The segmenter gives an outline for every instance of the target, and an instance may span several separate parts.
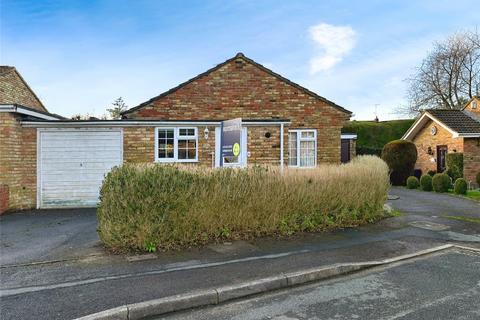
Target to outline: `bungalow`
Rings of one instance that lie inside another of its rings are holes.
[[[480,172],[480,99],[477,95],[469,101],[462,110],[443,110],[439,109],[425,110],[405,134],[402,139],[411,141],[416,144],[418,155],[416,165],[416,169],[420,169],[424,173],[431,171],[443,172],[446,168],[446,154],[453,152],[462,152],[464,155],[464,178],[474,186],[476,182],[476,174]]]
[[[287,165],[291,167],[306,168],[325,163],[341,163],[341,128],[350,117],[351,112],[305,88],[296,84],[239,53],[233,57],[203,73],[123,113],[122,120],[95,120],[77,121],[61,119],[37,108],[35,115],[27,112],[33,108],[33,104],[0,100],[3,105],[0,109],[1,122],[0,133],[1,144],[0,167],[2,174],[0,183],[8,186],[10,199],[9,209],[95,206],[98,200],[98,193],[104,174],[114,166],[125,162],[148,163],[183,163],[215,167],[220,165],[220,134],[222,120],[242,118],[241,155],[224,160],[225,166],[245,166],[253,164]],[[350,152],[344,152],[343,162],[351,157]],[[344,140],[356,138],[345,135]]]

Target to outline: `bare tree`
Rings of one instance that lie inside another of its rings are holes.
[[[424,60],[413,76],[407,80],[409,84],[408,95],[409,104],[407,108],[407,113],[414,114],[426,108],[459,109],[473,96],[476,94],[475,88],[480,81],[480,55],[479,34],[476,30],[475,32],[467,32],[457,33],[449,37],[444,41],[435,43],[433,49]]]

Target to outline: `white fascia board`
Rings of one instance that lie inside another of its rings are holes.
[[[108,121],[75,121],[63,122],[58,120],[56,121],[23,121],[21,126],[28,127],[46,128],[51,127],[63,128],[74,127],[116,127],[153,126],[220,126],[222,121],[201,121],[197,122],[191,121],[138,121],[130,120]],[[275,125],[288,124],[291,122],[283,121],[250,121],[248,122],[243,122],[242,125],[247,126],[262,126]]]
[[[0,108],[0,112],[5,112],[18,113],[26,115],[29,115],[38,118],[46,120],[54,120],[58,121],[60,119],[59,118],[52,116],[47,115],[42,113],[27,109],[20,106],[14,105],[1,105]]]
[[[428,119],[432,120],[434,122],[439,125],[452,134],[452,137],[455,138],[460,136],[459,133],[453,130],[447,126],[442,122],[432,115],[426,111],[422,114],[422,115],[410,128],[404,135],[401,139],[404,140],[412,140],[413,138],[420,130],[424,126]]]
[[[469,138],[478,138],[480,137],[480,133],[464,133],[462,134],[458,134],[458,137]]]

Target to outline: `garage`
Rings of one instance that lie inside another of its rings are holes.
[[[37,161],[37,207],[42,208],[90,207],[96,206],[99,196],[99,190],[105,174],[109,172],[113,166],[122,164],[123,158],[123,136],[122,129],[114,128],[86,128],[64,129],[47,128],[38,130]]]

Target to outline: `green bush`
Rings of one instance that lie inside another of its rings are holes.
[[[144,165],[128,164],[115,168],[107,174],[100,191],[100,202],[97,210],[99,235],[104,244],[111,249],[120,251],[135,250],[175,249],[230,239],[244,239],[267,235],[289,235],[297,232],[326,230],[334,228],[351,226],[374,221],[384,216],[383,208],[389,188],[388,166],[376,156],[361,156],[344,165],[324,165],[311,170],[285,169],[281,173],[278,167],[238,169],[210,169],[195,167],[179,167],[158,164]]]
[[[427,175],[423,175],[420,180],[420,186],[423,191],[432,191],[433,189],[432,180],[432,176],[428,174]]]
[[[408,189],[417,189],[419,186],[419,182],[418,178],[414,176],[411,176],[407,178],[407,180],[406,185]]]
[[[433,176],[432,181],[433,190],[436,192],[448,192],[448,190],[451,186],[451,179],[447,174],[443,173],[438,173]]]
[[[428,176],[429,175],[432,177],[437,173],[436,170],[429,170],[428,172]]]
[[[462,178],[459,178],[455,181],[454,186],[454,193],[456,194],[460,194],[465,195],[467,192],[468,186],[466,180]]]
[[[412,174],[417,157],[417,151],[415,146],[412,142],[403,140],[394,140],[385,145],[382,151],[382,158],[387,164],[390,170],[390,180],[393,185],[405,185],[407,178]]]
[[[446,173],[451,177],[453,181],[455,181],[459,178],[463,178],[463,153],[459,153],[457,152],[455,153],[448,153],[446,157],[446,164],[447,168]]]

